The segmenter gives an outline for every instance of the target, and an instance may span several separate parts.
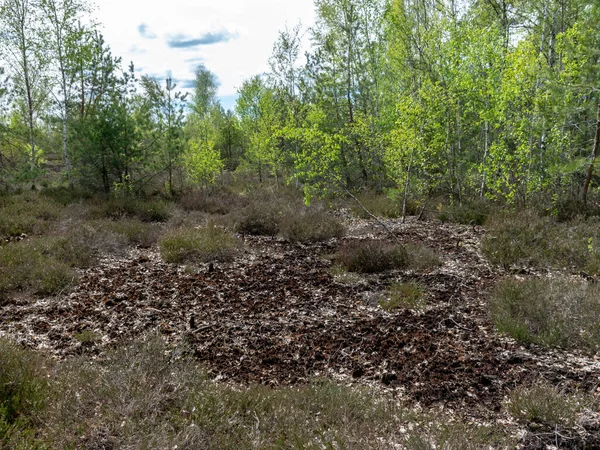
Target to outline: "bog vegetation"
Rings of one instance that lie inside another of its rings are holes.
[[[0,1],[0,307],[68,294],[86,269],[131,251],[157,251],[162,260],[190,271],[234,261],[247,255],[246,239],[313,249],[332,264],[329,274],[341,283],[382,286],[372,306],[388,314],[424,314],[432,306],[424,279],[445,264],[444,255],[421,243],[404,242],[384,227],[412,216],[439,226],[448,222],[464,225],[464,230],[486,229],[478,251],[503,277],[484,293],[484,316],[491,330],[527,346],[570,350],[588,358],[599,351],[600,181],[595,168],[600,144],[600,4],[593,0],[463,0],[315,0],[316,24],[307,30],[299,26],[283,29],[274,44],[268,72],[248,78],[239,89],[235,109],[226,111],[218,101],[218,80],[206,65],[197,66],[192,90],[185,94],[172,79],[156,79],[124,64],[103,39],[89,0]],[[191,355],[186,345],[174,348],[150,334],[95,359],[84,356],[58,361],[0,338],[0,448],[394,448],[514,448],[518,433],[462,422],[443,413],[418,410],[386,394],[318,378],[308,385],[277,389],[219,384]],[[593,448],[599,441],[585,440],[580,432],[585,417],[599,417],[600,407],[593,396],[538,381],[514,387],[498,411],[528,432],[520,443],[536,445],[540,436],[565,439],[576,448]],[[350,235],[352,224],[366,221],[383,231],[379,237]],[[93,346],[102,336],[79,328],[73,335],[82,345]],[[459,249],[463,241],[442,243]]]

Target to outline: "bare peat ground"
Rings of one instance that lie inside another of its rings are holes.
[[[443,266],[426,272],[398,271],[363,277],[346,284],[331,274],[331,261],[327,258],[342,242],[353,239],[388,238],[371,222],[353,221],[347,238],[314,245],[291,244],[278,238],[246,237],[246,252],[230,264],[201,265],[192,269],[162,262],[156,250],[134,250],[127,259],[105,260],[100,266],[84,271],[72,293],[44,299],[15,298],[0,307],[0,334],[8,335],[31,347],[45,349],[59,357],[84,353],[101,356],[103,348],[156,329],[175,343],[185,343],[218,379],[276,385],[301,383],[315,377],[331,377],[359,383],[377,384],[423,406],[442,406],[485,421],[500,419],[503,399],[514,387],[542,378],[567,390],[578,388],[594,393],[600,382],[600,361],[583,355],[522,345],[494,333],[485,305],[486,293],[503,274],[500,269],[491,267],[478,252],[483,228],[412,220],[405,224],[388,220],[387,224],[402,242],[431,246],[442,257]],[[420,312],[401,309],[387,314],[378,305],[378,299],[391,281],[418,281],[426,290],[428,306]],[[81,340],[82,331],[93,332],[94,339]]]

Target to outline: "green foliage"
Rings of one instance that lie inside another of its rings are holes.
[[[407,250],[400,245],[378,240],[363,240],[359,241],[352,241],[341,246],[336,253],[335,258],[335,262],[351,272],[366,273],[377,273],[395,269],[402,269],[407,266],[409,258]]]
[[[232,259],[238,252],[241,246],[240,241],[228,231],[210,224],[202,227],[177,229],[167,232],[159,241],[161,255],[165,261],[170,263],[195,262],[228,261]]]
[[[491,314],[495,325],[500,332],[506,333],[519,341],[539,343],[543,345],[582,349],[593,353],[600,348],[600,325],[597,319],[600,309],[598,301],[600,290],[596,285],[585,282],[562,279],[533,279],[521,281],[509,278],[501,281],[491,295],[489,302]]]
[[[192,140],[189,142],[183,157],[183,164],[189,180],[195,185],[212,185],[223,168],[220,151],[215,147],[214,142],[210,141],[202,142]]]

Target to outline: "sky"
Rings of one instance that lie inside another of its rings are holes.
[[[96,0],[95,16],[100,21],[106,43],[111,47],[113,56],[121,56],[125,67],[132,60],[139,74],[147,74],[163,80],[170,75],[177,83],[177,90],[189,88],[194,78],[194,70],[200,62],[218,77],[219,85],[218,97],[225,109],[233,108],[237,90],[247,78],[268,71],[268,60],[279,32],[287,26],[291,29],[300,22],[305,30],[314,24],[313,0],[169,0],[163,2],[143,0]]]

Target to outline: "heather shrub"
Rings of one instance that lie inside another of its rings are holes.
[[[497,329],[520,341],[552,346],[581,349],[594,352],[600,349],[600,300],[600,287],[595,284],[582,281],[563,279],[536,279],[520,280],[509,278],[500,282],[490,296],[489,303],[491,316]]]
[[[238,212],[233,214],[234,228],[237,233],[252,235],[274,236],[279,232],[281,219],[285,208],[283,205],[275,203],[259,202],[253,202]]]
[[[378,273],[393,269],[402,269],[406,267],[408,263],[409,257],[405,247],[400,245],[378,240],[363,240],[359,241],[352,241],[341,246],[338,250],[334,258],[335,262],[343,267],[348,271],[362,273]]]
[[[292,242],[307,243],[322,242],[334,238],[341,238],[345,233],[345,228],[341,222],[333,216],[322,210],[305,209],[298,211],[291,211],[282,218],[280,224],[280,234],[286,239]]]
[[[136,218],[144,222],[163,222],[169,219],[171,215],[171,206],[166,202],[162,200],[145,200],[132,197],[120,197],[118,198],[112,198],[91,207],[90,214],[92,218],[106,218],[114,220],[118,220],[124,218]]]
[[[160,238],[159,243],[160,251],[164,260],[171,263],[192,262],[226,261],[232,259],[237,254],[241,247],[241,242],[232,234],[228,231],[210,224],[205,226],[194,228],[185,228],[173,230],[166,233]]]

